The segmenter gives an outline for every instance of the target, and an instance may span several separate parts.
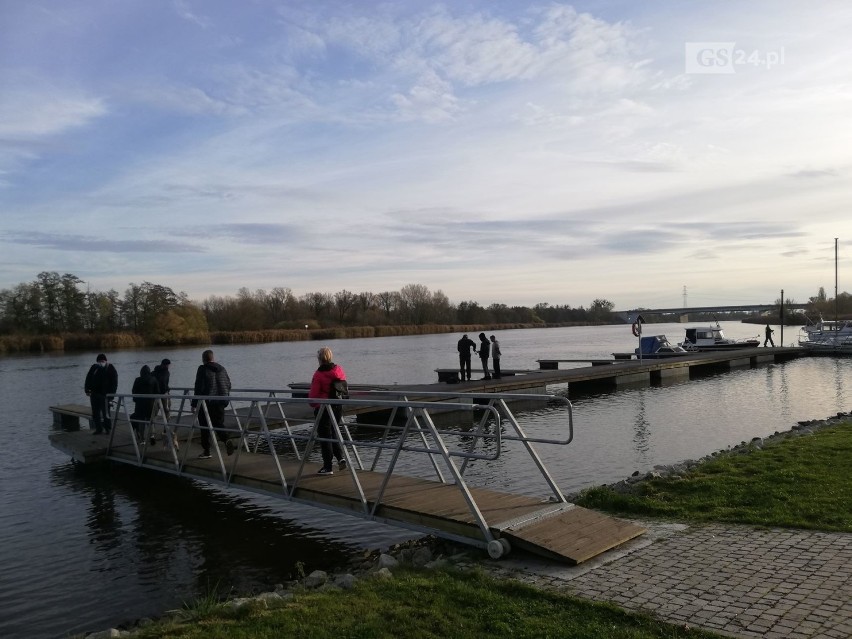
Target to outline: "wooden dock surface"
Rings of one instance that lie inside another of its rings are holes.
[[[558,504],[538,498],[470,486],[470,492],[495,537],[507,539],[513,547],[570,564],[577,564],[644,533],[643,527],[570,504]],[[464,495],[455,484],[408,476],[391,475],[374,515],[375,519],[419,529],[431,529],[455,536],[481,541],[481,532]],[[332,475],[316,475],[320,463],[305,462],[302,477],[297,480],[300,462],[280,455],[278,459],[288,486],[298,485],[289,498],[295,501],[365,515],[353,475],[357,476],[370,509],[377,503],[385,473],[351,469],[336,472]],[[107,452],[108,435],[93,435],[90,430],[52,432],[50,436],[51,444],[81,461],[107,460],[138,465],[136,453],[127,427],[119,428],[113,436],[113,448]],[[243,449],[231,456],[221,453],[226,466],[232,473],[229,480],[231,485],[274,496],[287,497],[271,454],[252,453]],[[221,465],[215,453],[211,459],[197,459],[201,447],[192,442],[189,450],[177,451],[187,456],[180,476],[222,484]],[[146,448],[144,468],[175,473],[174,459],[159,441]]]
[[[188,422],[193,416],[184,414],[179,430],[183,430],[180,474],[201,480],[231,485],[412,527],[432,529],[457,537],[482,540],[482,534],[463,492],[455,484],[399,475],[389,476],[384,494],[376,507],[385,473],[351,469],[328,476],[317,476],[318,463],[305,463],[302,477],[297,478],[299,463],[292,457],[278,455],[285,483],[296,490],[286,493],[273,455],[243,450],[229,458],[222,453],[227,482],[217,456],[207,460],[196,459],[201,447],[186,440]],[[644,533],[643,527],[569,504],[554,504],[537,498],[470,486],[470,493],[494,537],[507,539],[517,547],[570,563],[579,563]],[[735,352],[708,352],[662,360],[620,360],[606,366],[589,364],[578,368],[519,371],[514,375],[496,379],[411,385],[393,391],[404,391],[408,401],[437,400],[436,392],[450,397],[469,396],[479,404],[478,394],[544,392],[549,385],[560,384],[582,389],[585,385],[647,383],[671,374],[686,376],[703,369],[746,367],[778,362],[808,354],[804,349],[790,347],[741,349]],[[52,407],[56,428],[49,437],[52,445],[82,463],[104,459],[139,465],[128,424],[120,418],[111,450],[107,451],[108,438],[86,429],[66,431],[68,420],[88,420],[89,407],[78,404]],[[178,473],[171,452],[160,444],[144,448],[144,467],[166,472]],[[288,418],[299,424],[312,423],[312,414],[307,404],[288,407]],[[401,399],[396,395],[383,396],[380,389],[358,389],[352,393],[352,399]],[[348,407],[347,413],[370,419],[370,407]],[[366,500],[359,498],[358,481]]]

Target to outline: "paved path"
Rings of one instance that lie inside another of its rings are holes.
[[[727,636],[772,639],[852,639],[852,534],[779,529],[758,530],[751,527],[712,524],[691,526],[641,523],[650,527],[649,533],[619,549],[576,567],[559,566],[536,559],[511,559],[495,564],[498,572],[525,581],[594,600],[613,602],[623,608],[650,613],[671,623],[707,629]]]

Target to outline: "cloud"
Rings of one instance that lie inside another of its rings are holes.
[[[33,246],[40,248],[64,251],[88,253],[92,252],[105,253],[202,253],[207,251],[205,248],[186,243],[160,239],[144,240],[127,240],[68,234],[33,232],[6,232],[2,240],[9,244]]]
[[[13,83],[7,83],[0,95],[0,137],[15,140],[32,140],[60,134],[68,130],[85,126],[107,113],[107,107],[102,99],[77,93],[64,93],[59,90],[46,87],[33,87],[17,89]]]
[[[183,19],[200,27],[203,29],[207,29],[211,27],[212,23],[210,19],[199,15],[190,10],[188,2],[181,0],[175,0],[173,5],[177,14]]]
[[[839,175],[838,171],[834,169],[803,169],[787,175],[791,176],[789,177],[810,179],[815,178],[838,177]]]

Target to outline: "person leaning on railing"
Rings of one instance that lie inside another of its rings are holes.
[[[211,458],[210,447],[210,426],[214,429],[217,439],[225,444],[228,456],[233,453],[234,448],[224,429],[225,407],[230,403],[228,399],[218,400],[214,399],[206,400],[206,415],[204,410],[198,408],[199,400],[195,399],[190,401],[194,412],[197,412],[200,424],[200,439],[203,450],[198,459],[207,459]],[[194,396],[229,396],[231,388],[231,381],[225,368],[220,364],[216,362],[213,351],[208,349],[202,353],[202,363],[197,370],[194,388]]]
[[[310,390],[308,394],[308,398],[330,398],[336,381],[346,381],[346,374],[342,367],[332,361],[333,355],[331,349],[327,347],[318,349],[317,356],[319,366],[313,375]],[[317,474],[326,475],[333,475],[332,457],[336,458],[338,462],[338,469],[343,470],[347,467],[340,444],[336,441],[320,441],[323,465]],[[330,439],[335,437],[328,411],[323,410],[317,430],[318,437],[324,439]],[[336,420],[340,424],[342,416],[342,408],[338,405],[333,408]],[[322,405],[317,403],[310,403],[316,417],[320,411]]]

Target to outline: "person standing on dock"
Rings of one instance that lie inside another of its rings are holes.
[[[111,428],[108,406],[108,395],[116,393],[118,384],[118,375],[114,366],[108,362],[105,354],[101,353],[97,356],[96,361],[90,368],[85,379],[84,388],[86,394],[90,399],[94,434],[110,433]]]
[[[485,380],[490,380],[491,378],[488,367],[488,361],[490,353],[490,344],[484,332],[479,334],[480,343],[479,350],[478,352],[481,361]]]
[[[333,362],[333,354],[330,348],[324,347],[318,350],[317,355],[319,366],[313,375],[310,390],[308,394],[308,398],[331,398],[335,382],[347,380],[344,369]],[[333,475],[333,458],[337,458],[339,471],[345,470],[346,463],[341,446],[334,431],[328,411],[323,410],[317,429],[317,436],[324,440],[335,440],[320,442],[323,465],[317,474],[324,475]],[[342,419],[342,407],[337,405],[332,407],[338,426]],[[315,419],[323,405],[316,403],[309,403],[314,411]]]
[[[228,456],[232,454],[234,449],[233,444],[228,438],[224,429],[225,407],[230,403],[228,399],[220,400],[212,399],[206,400],[206,410],[197,408],[199,400],[193,399],[191,403],[194,413],[197,409],[200,426],[200,439],[203,450],[198,459],[207,459],[211,458],[210,447],[210,430],[212,426],[218,440],[225,443]],[[202,353],[202,363],[197,370],[194,387],[194,395],[199,396],[229,396],[231,388],[231,381],[225,368],[216,362],[213,351],[208,349]]]
[[[501,378],[500,360],[501,354],[500,345],[495,336],[490,335],[491,347],[492,366],[494,371],[493,376],[496,379]]]
[[[152,373],[158,383],[158,394],[169,394],[170,390],[169,381],[170,383],[170,372],[169,368],[171,363],[169,359],[165,357],[160,364],[155,366]],[[170,413],[170,399],[162,399],[162,405],[164,410],[166,422],[168,421]]]
[[[458,342],[457,347],[459,355],[459,365],[460,369],[459,376],[459,381],[471,381],[471,357],[472,352],[476,352],[476,343],[468,337],[465,333]]]
[[[134,410],[130,417],[133,428],[138,442],[143,443],[146,427],[153,417],[155,406],[155,400],[151,398],[136,397],[136,395],[154,395],[159,394],[159,386],[157,380],[152,373],[148,365],[142,365],[139,376],[134,381],[131,392],[133,394]],[[152,445],[154,438],[151,434]]]
[[[775,346],[772,337],[774,331],[767,323],[765,330],[765,338],[763,346],[766,347],[768,342],[773,347]]]

